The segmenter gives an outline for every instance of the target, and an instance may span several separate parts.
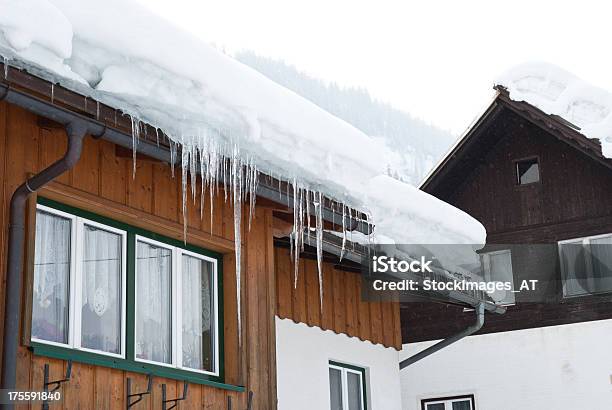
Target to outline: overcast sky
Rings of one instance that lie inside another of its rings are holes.
[[[491,88],[496,77],[512,66],[530,60],[546,61],[556,64],[594,84],[612,90],[612,7],[609,1],[544,1],[540,0],[486,1],[366,1],[310,0],[306,1],[272,0],[239,1],[235,0],[200,1],[192,0],[140,0],[158,13],[208,41],[231,52],[242,49],[252,50],[261,55],[283,59],[309,74],[344,85],[363,86],[375,97],[459,135],[485,107],[492,95]]]

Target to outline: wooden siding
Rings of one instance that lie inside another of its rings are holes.
[[[187,242],[224,253],[225,370],[227,383],[244,386],[254,392],[254,409],[268,410],[276,408],[274,332],[275,296],[274,263],[271,227],[272,210],[261,207],[257,209],[250,234],[246,232],[243,239],[243,280],[242,285],[243,349],[238,351],[233,244],[233,208],[220,195],[216,200],[212,224],[210,220],[208,200],[204,201],[204,218],[200,219],[199,205],[189,204],[187,213],[188,229]],[[115,147],[107,142],[86,137],[82,157],[76,167],[39,192],[43,196],[175,238],[182,239],[183,223],[181,200],[180,177],[172,178],[169,166],[154,161],[138,160],[135,178],[132,178],[132,159],[116,155]],[[0,102],[0,273],[2,281],[0,300],[4,301],[9,201],[13,191],[26,177],[50,164],[63,154],[66,146],[66,138],[63,129],[40,125],[36,116],[13,105]],[[50,408],[80,409],[125,409],[126,377],[132,378],[134,391],[146,388],[146,376],[110,368],[74,363],[71,381],[62,387],[63,403]],[[18,353],[17,388],[21,390],[42,390],[43,365],[49,362],[52,379],[60,377],[65,369],[65,361],[36,356],[25,346],[21,346]],[[179,409],[225,409],[227,398],[232,396],[234,408],[246,408],[246,393],[238,393],[207,386],[191,384],[187,401],[179,403]],[[180,394],[183,382],[155,377],[152,394],[144,397],[135,409],[161,409],[161,383],[168,385],[168,398]],[[17,408],[40,408],[39,404]],[[4,310],[4,303],[0,303],[0,316]]]
[[[287,318],[299,322],[366,340],[401,350],[399,304],[391,302],[366,302],[361,299],[361,279],[359,274],[337,269],[332,263],[323,262],[323,306],[320,305],[317,262],[312,259],[300,258],[297,285],[294,287],[294,266],[288,249],[277,247],[275,264],[276,270],[276,290],[277,296],[276,307],[277,315],[281,318]]]
[[[612,232],[612,170],[548,132],[508,109],[504,109],[491,125],[486,127],[467,153],[453,165],[430,193],[470,214],[481,222],[487,230],[487,244],[555,244],[560,240]],[[513,251],[512,260],[516,286],[523,279],[539,279],[541,283],[549,283],[542,296],[543,303],[521,303],[521,293],[517,294],[517,305],[509,307],[505,315],[488,315],[481,333],[487,333],[612,318],[612,295],[586,296],[563,299],[556,247],[538,247],[538,253],[522,255]],[[402,305],[403,341],[411,342],[444,338],[474,322],[473,312],[465,312],[459,307],[428,303]],[[516,185],[515,160],[538,157],[540,170],[540,182],[522,186]],[[530,267],[521,271],[521,265]]]

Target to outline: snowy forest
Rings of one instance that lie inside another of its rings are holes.
[[[382,138],[387,145],[402,156],[401,168],[391,171],[393,177],[417,185],[456,139],[452,134],[427,123],[395,108],[388,104],[374,100],[365,88],[343,88],[334,83],[329,83],[304,73],[283,61],[260,56],[250,51],[242,51],[235,54],[236,59],[258,71],[274,81],[286,87],[354,126],[370,136]]]

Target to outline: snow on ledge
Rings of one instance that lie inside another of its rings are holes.
[[[0,54],[16,65],[31,71],[35,74],[121,110],[164,131],[174,141],[198,150],[199,155],[205,150],[230,157],[238,148],[240,157],[260,170],[312,190],[317,190],[350,206],[370,213],[375,224],[384,218],[396,225],[410,228],[385,232],[383,223],[376,233],[392,237],[396,243],[414,243],[426,240],[430,243],[461,243],[484,244],[486,233],[481,224],[466,214],[405,184],[389,181],[385,174],[399,160],[396,154],[383,144],[303,98],[215,49],[131,0],[0,0]]]
[[[570,73],[554,65],[540,62],[527,62],[511,69],[498,78],[497,83],[507,89],[512,100],[519,101],[525,101],[548,114],[555,114],[580,128],[580,132],[588,138],[596,138],[601,140],[603,155],[612,159],[612,93],[589,84]]]

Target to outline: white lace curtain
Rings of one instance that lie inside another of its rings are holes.
[[[121,236],[117,234],[85,225],[83,238],[82,305],[81,345],[87,348],[120,354],[121,338],[121,304],[122,300],[121,287]]]
[[[61,343],[68,343],[68,315],[71,233],[71,221],[42,211],[38,211],[36,221],[35,260],[33,294],[32,337],[38,339]]]
[[[191,256],[183,255],[182,260],[182,333],[183,366],[196,369],[212,370],[213,338],[211,314],[212,286],[212,264]]]
[[[136,356],[142,359],[165,363],[172,363],[171,346],[171,290],[172,254],[171,250],[138,241],[137,245],[136,310]]]

